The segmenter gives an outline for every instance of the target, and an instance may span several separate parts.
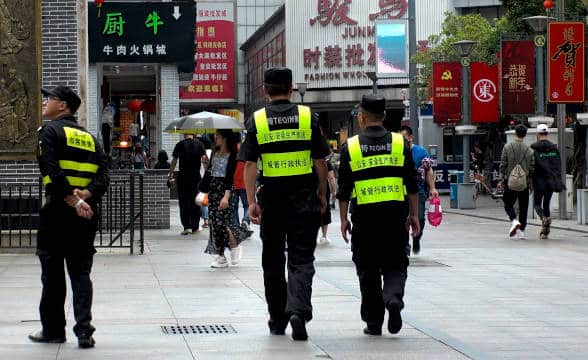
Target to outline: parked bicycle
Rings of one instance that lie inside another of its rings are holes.
[[[472,183],[473,181],[475,185],[474,190],[474,200],[477,200],[481,194],[490,194],[491,198],[497,200],[502,198],[503,194],[497,190],[492,190],[487,184],[487,180],[485,175],[481,172],[479,170],[478,166],[474,164],[473,168],[474,168],[473,174],[471,177]]]

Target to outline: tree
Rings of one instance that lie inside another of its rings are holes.
[[[453,48],[451,44],[454,42],[464,40],[472,40],[478,43],[473,50],[470,56],[472,61],[480,61],[492,64],[496,63],[500,49],[500,34],[507,29],[508,25],[506,18],[497,19],[493,25],[479,14],[471,14],[462,16],[451,13],[446,13],[441,33],[437,35],[433,35],[429,37],[429,47],[427,51],[416,54],[411,60],[416,62],[420,70],[417,79],[417,83],[411,85],[420,87],[419,94],[420,101],[426,101],[428,97],[427,90],[427,85],[432,74],[432,62],[437,61],[451,59],[458,60],[458,55]]]
[[[526,17],[540,15],[556,16],[556,12],[555,7],[550,10],[546,10],[543,6],[543,0],[504,0],[503,4],[506,9],[506,15],[509,25],[509,31],[519,33],[532,33],[532,31],[522,19]],[[581,0],[565,0],[565,9],[566,19],[571,20],[579,20],[585,11]],[[554,4],[559,0],[553,0]]]

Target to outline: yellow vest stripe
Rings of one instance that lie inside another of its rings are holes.
[[[263,175],[269,177],[304,175],[312,173],[312,163],[310,150],[293,152],[283,153],[262,154],[262,161]]]
[[[63,127],[65,133],[66,141],[67,146],[91,152],[95,152],[95,145],[93,137],[88,133],[82,130],[74,128],[68,127]]]
[[[404,201],[405,197],[405,192],[402,178],[394,177],[385,177],[376,179],[364,180],[355,182],[355,187],[358,205],[362,205],[388,201]]]
[[[79,171],[93,173],[97,173],[99,166],[95,164],[91,163],[83,163],[74,161],[66,160],[59,160],[59,165],[61,169]]]
[[[66,176],[66,178],[71,186],[84,188],[88,186],[92,181],[92,180],[93,179],[80,177]],[[44,177],[43,178],[43,184],[46,185],[52,183],[52,182],[49,176],[48,175]]]
[[[309,108],[305,106],[298,106],[299,116],[299,127],[296,129],[288,129],[274,130],[270,131],[265,108],[257,111],[254,115],[254,119],[256,126],[258,144],[262,145],[265,144],[284,141],[310,141],[312,135],[311,124],[312,116]]]

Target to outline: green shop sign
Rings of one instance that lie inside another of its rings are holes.
[[[101,62],[142,63],[178,63],[184,67],[182,71],[192,72],[194,63],[195,8],[192,1],[177,1],[169,3],[113,3],[105,2],[102,6],[100,12],[94,3],[89,3],[88,20],[89,32],[89,55],[91,63]]]

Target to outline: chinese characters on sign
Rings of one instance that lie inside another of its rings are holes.
[[[90,62],[142,62],[151,63],[162,62],[193,63],[194,22],[190,20],[194,15],[194,5],[178,5],[159,3],[140,4],[116,3],[109,3],[102,6],[102,17],[97,16],[98,9],[95,4],[90,3],[88,21],[89,25],[89,37],[88,41],[90,58]]]
[[[202,3],[197,3],[196,30],[196,54],[195,58],[196,64],[191,83],[186,87],[180,88],[180,99],[203,100],[231,100],[235,98],[235,78],[234,63],[235,39],[234,8],[233,3],[226,2],[214,3]]]
[[[535,47],[533,41],[503,41],[502,46],[502,114],[531,114],[535,112]]]
[[[293,46],[287,61],[299,78],[294,81],[307,82],[310,88],[326,88],[330,87],[367,85],[371,82],[365,72],[373,71],[378,61],[378,50],[376,46],[376,20],[406,19],[408,6],[407,0],[315,0],[310,2],[317,6],[300,6],[300,2],[295,0],[286,0],[287,42]],[[392,55],[396,60],[387,62],[393,70],[387,73],[399,73],[396,58],[402,55],[392,50],[385,54],[388,61]],[[304,21],[301,25],[307,29],[301,29],[300,19]],[[402,56],[403,64],[407,56]],[[398,75],[394,77],[407,77]]]
[[[442,125],[448,125],[455,124],[460,121],[461,117],[461,64],[458,62],[439,62],[433,64],[433,93],[434,101],[433,114],[435,122]]]
[[[568,22],[566,23],[550,23],[548,29],[548,86],[549,102],[556,103],[579,103],[584,101],[585,95],[585,89],[584,44],[585,40],[584,29],[584,24],[580,22]]]

